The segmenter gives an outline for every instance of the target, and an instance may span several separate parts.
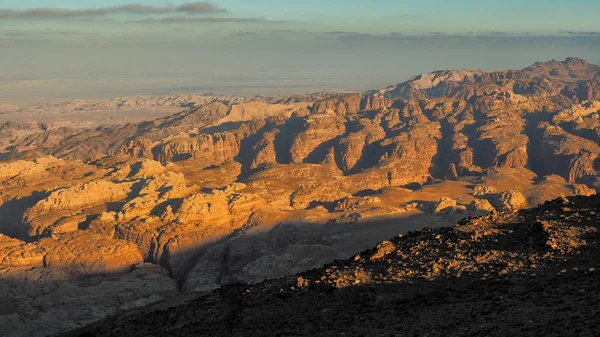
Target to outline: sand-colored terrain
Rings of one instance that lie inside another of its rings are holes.
[[[117,312],[185,294],[193,294],[233,283],[254,283],[317,268],[336,260],[349,258],[387,238],[419,228],[451,226],[466,217],[502,212],[509,214],[560,196],[593,195],[599,189],[600,151],[600,68],[577,59],[539,64],[523,70],[487,72],[471,71],[445,71],[419,76],[396,86],[367,93],[238,98],[207,96],[142,97],[93,102],[74,101],[60,105],[43,105],[19,111],[25,116],[37,113],[48,120],[12,120],[0,125],[0,284],[7,307],[0,308],[0,328],[19,334],[47,335],[82,326]],[[125,115],[127,123],[106,123],[106,115]],[[147,111],[143,119],[127,118],[127,111]],[[154,113],[166,115],[152,119]],[[71,317],[74,310],[82,316]]]

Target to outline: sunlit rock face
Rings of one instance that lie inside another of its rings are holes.
[[[600,279],[597,267],[598,255],[600,195],[588,197],[561,197],[533,208],[492,214],[464,219],[452,227],[420,229],[382,241],[348,259],[339,259],[321,268],[312,269],[292,276],[272,278],[260,283],[231,285],[185,301],[158,305],[151,309],[132,311],[68,334],[72,336],[104,335],[135,336],[174,334],[183,336],[240,334],[254,336],[273,334],[292,335],[313,335],[301,321],[327,335],[395,334],[408,335],[421,331],[444,330],[444,336],[463,336],[467,330],[479,334],[482,328],[503,335],[529,334],[532,328],[546,335],[570,334],[574,327],[570,324],[548,324],[557,321],[592,320],[595,314],[593,308],[600,295],[592,290]],[[325,251],[325,247],[311,248],[310,254],[300,246],[277,255],[268,255],[242,268],[248,277],[256,272],[267,273],[287,263],[296,263],[298,267],[307,268],[307,259],[295,260],[298,255],[317,256]],[[436,205],[436,212],[457,209],[458,201],[445,196]],[[190,279],[188,285],[202,288],[203,282],[217,275],[203,274],[208,277]],[[420,317],[434,317],[443,319],[406,319],[406,315],[398,315],[399,310]],[[600,327],[590,323],[584,330],[596,335]],[[171,320],[178,320],[178,325],[165,324]],[[208,265],[203,261],[197,265],[204,268]],[[561,310],[566,304],[570,310]]]
[[[0,281],[12,300],[29,309],[0,317],[0,327],[17,327],[28,319],[33,327],[44,326],[49,319],[57,320],[48,334],[87,323],[127,307],[141,306],[177,294],[213,289],[224,284],[259,281],[315,268],[334,260],[347,258],[385,239],[412,229],[450,225],[468,216],[504,212],[509,214],[559,196],[593,195],[599,187],[600,154],[598,68],[575,58],[560,62],[539,63],[524,70],[496,71],[443,71],[417,76],[402,84],[377,91],[353,94],[324,94],[271,98],[194,98],[177,114],[145,122],[96,127],[5,123],[0,129]],[[47,296],[65,297],[65,286],[79,289],[67,297],[69,302],[90,315],[69,319],[61,306],[47,307]],[[17,295],[19,286],[32,296]],[[71,108],[91,109],[81,102]]]

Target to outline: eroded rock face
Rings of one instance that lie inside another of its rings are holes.
[[[252,226],[252,216],[265,205],[264,200],[257,195],[233,193],[226,191],[218,191],[208,195],[200,194],[193,195],[183,201],[176,215],[177,220],[161,229],[156,241],[157,248],[154,253],[156,260],[165,265],[176,275],[186,272],[182,269],[196,257],[199,250],[206,244],[211,243],[234,232],[247,226]]]
[[[115,183],[108,181],[100,180],[63,189],[53,192],[46,198],[42,200],[29,209],[24,215],[23,221],[28,230],[28,235],[32,237],[56,233],[77,231],[81,223],[85,222],[89,214],[80,212],[83,209],[116,201],[125,199],[132,188],[133,184],[128,182],[124,183]],[[66,214],[76,216],[73,218],[65,218]]]
[[[448,197],[443,197],[435,206],[433,212],[436,213],[448,212],[457,207],[458,205],[456,201]]]
[[[474,189],[474,195],[477,196],[492,194],[493,194],[497,192],[497,190],[495,187],[486,185],[476,185]]]
[[[345,211],[349,210],[351,211],[363,206],[370,205],[378,204],[382,201],[376,197],[370,197],[348,197],[343,199],[336,202],[334,207],[334,211]]]
[[[361,103],[363,96],[359,94],[350,94],[346,95],[341,95],[336,97],[328,98],[324,100],[316,102],[313,106],[313,112],[317,114],[324,114],[331,111],[332,112],[340,114],[355,113],[361,110]]]
[[[314,103],[312,109],[313,113],[320,114],[324,114],[328,112],[333,112],[340,114],[355,113],[361,111],[374,111],[390,107],[392,105],[393,101],[387,98],[375,96],[356,94],[348,94],[344,95],[339,95],[321,100]]]
[[[473,212],[474,216],[480,216],[485,215],[491,213],[495,211],[495,209],[489,201],[485,199],[474,199],[469,205],[468,209]]]
[[[277,163],[277,154],[275,146],[275,140],[281,130],[277,130],[270,132],[266,132],[256,144],[253,148],[255,154],[249,169],[256,169],[264,165],[273,164]]]
[[[594,163],[598,158],[600,151],[599,145],[594,141],[572,134],[568,132],[560,126],[543,123],[538,126],[543,136],[543,143],[541,146],[542,154],[545,158],[544,166],[540,166],[541,172],[548,173],[555,173],[563,177],[572,183],[577,183],[582,182],[589,183],[597,180]]]
[[[596,194],[596,190],[593,189],[588,187],[588,186],[580,184],[574,184],[572,188],[572,190],[575,195],[587,196],[591,196],[595,194]]]
[[[508,191],[504,192],[497,196],[494,201],[497,209],[501,211],[513,212],[526,207],[527,205],[527,201],[521,192],[513,190]]]
[[[365,167],[375,161],[374,153],[370,153],[375,146],[375,144],[387,137],[384,128],[368,120],[362,120],[358,127],[361,129],[346,136],[340,139],[339,143],[336,147],[336,161],[340,169],[346,172],[352,172]]]
[[[129,272],[132,266],[143,262],[143,258],[135,245],[127,241],[109,239],[105,237],[77,231],[72,233],[58,235],[53,238],[46,238],[34,243],[27,243],[17,240],[8,238],[4,236],[0,237],[2,250],[0,254],[0,268],[9,275],[18,270],[45,269],[64,272],[70,275],[88,275]]]
[[[33,161],[18,161],[0,164],[0,179],[7,180],[14,178],[18,176],[36,176],[43,175],[45,170],[45,163],[51,162],[57,160],[52,157],[45,158],[40,158]]]
[[[336,138],[344,134],[345,130],[345,126],[342,121],[334,115],[330,115],[329,118],[325,117],[319,117],[307,119],[302,127],[303,131],[298,134],[294,140],[290,148],[291,159],[293,163],[299,163],[306,162],[317,163],[325,158],[327,152],[327,148],[318,148],[329,142],[332,146]]]
[[[557,124],[563,122],[571,122],[579,120],[589,116],[600,112],[600,101],[585,101],[580,104],[577,104],[559,113],[552,118],[552,123]]]
[[[130,258],[122,257],[106,248],[107,253],[114,254],[116,259],[122,259],[126,267],[147,260],[164,265],[173,273],[194,258],[195,252],[203,246],[229,234],[237,229],[252,224],[251,217],[265,205],[264,201],[259,195],[241,192],[248,187],[239,183],[207,193],[199,192],[197,186],[189,186],[183,174],[171,172],[163,173],[165,169],[159,163],[141,162],[124,168],[123,176],[132,177],[127,180],[119,182],[100,180],[54,191],[25,211],[22,226],[28,230],[28,236],[32,238],[43,238],[39,242],[43,246],[24,245],[26,251],[41,251],[32,256],[35,266],[53,267],[63,260],[68,260],[69,245],[73,245],[74,254],[101,238],[117,239],[134,245],[136,260],[132,264]],[[92,260],[99,273],[104,267],[109,273],[111,263]],[[30,259],[24,259],[21,263],[30,266]],[[121,264],[113,263],[116,268],[121,268]],[[62,251],[63,246],[67,246],[66,251]],[[150,177],[150,173],[157,174]]]

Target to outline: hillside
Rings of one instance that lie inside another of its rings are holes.
[[[361,253],[350,260],[342,261],[297,276],[268,281],[255,285],[226,286],[221,289],[178,304],[160,304],[122,314],[66,336],[158,336],[167,334],[178,336],[262,336],[266,335],[299,336],[379,335],[384,336],[483,336],[531,335],[560,336],[568,335],[595,336],[600,332],[598,320],[599,310],[600,253],[599,246],[600,196],[554,200],[536,208],[513,213],[500,213],[466,220],[452,228],[419,230],[381,243],[375,248]]]

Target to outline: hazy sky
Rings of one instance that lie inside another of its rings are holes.
[[[360,90],[380,87],[406,80],[410,75],[442,68],[521,68],[537,61],[577,56],[600,64],[600,0],[268,0],[215,0],[211,2],[194,2],[151,0],[132,2],[117,0],[0,0],[0,104],[26,104],[40,101],[76,98],[99,98],[123,95],[186,92],[213,92],[229,94],[265,94],[294,93],[319,90]]]

